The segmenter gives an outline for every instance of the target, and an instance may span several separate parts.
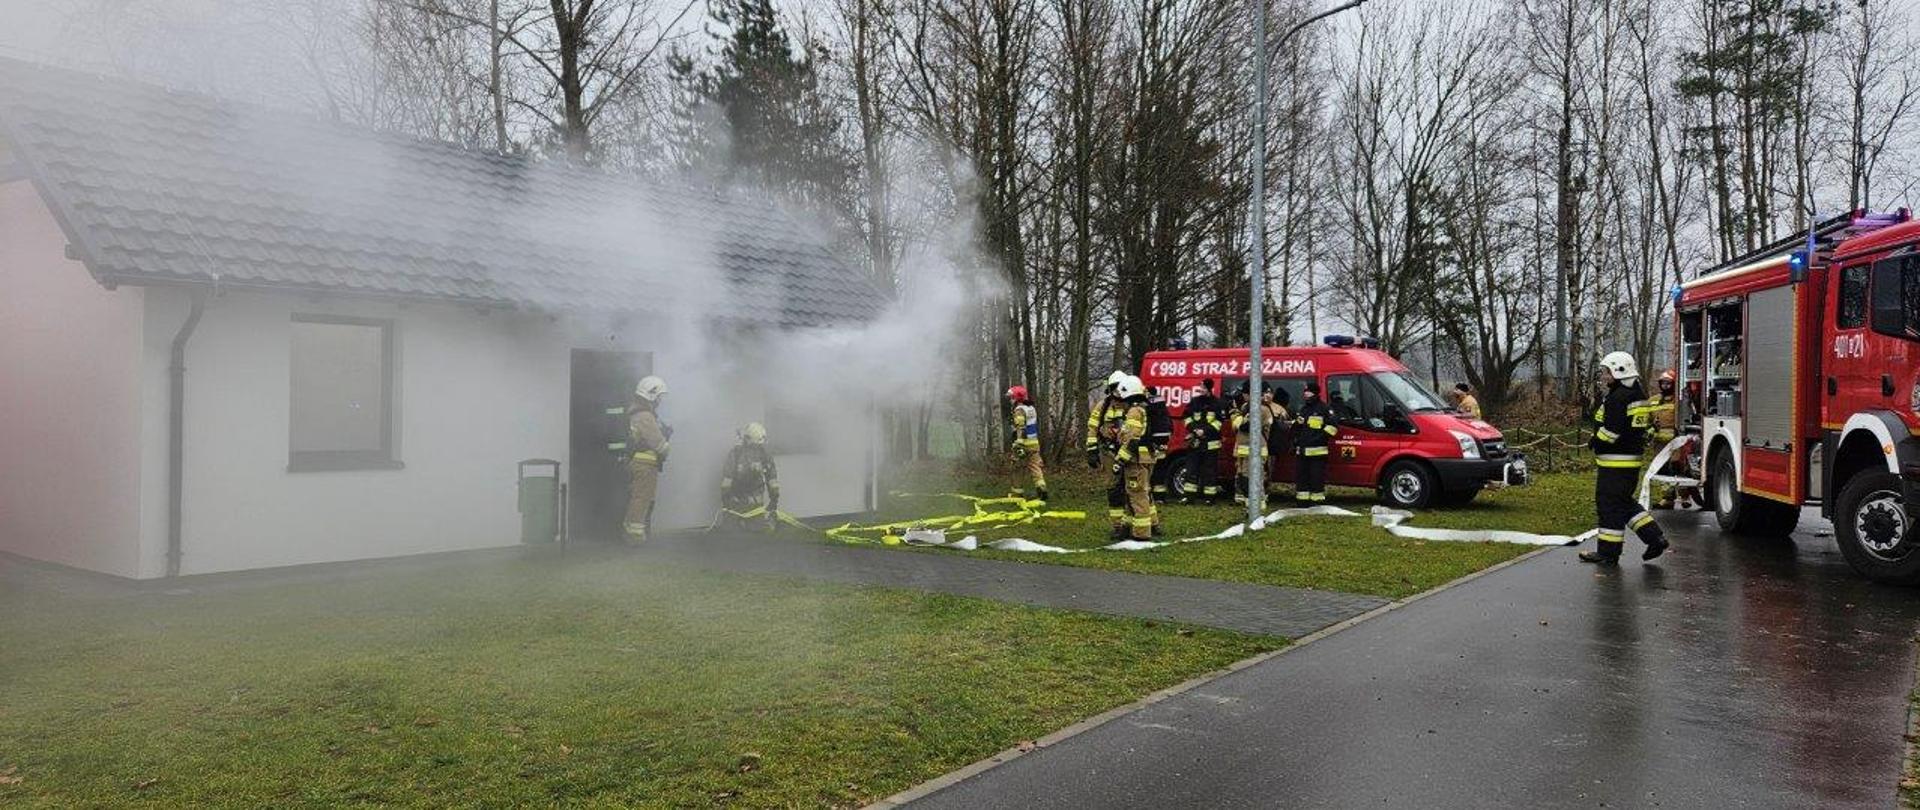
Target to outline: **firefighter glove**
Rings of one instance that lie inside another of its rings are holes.
[[[1099,450],[1095,447],[1090,447],[1086,452],[1087,465],[1090,470],[1097,470],[1099,463]]]

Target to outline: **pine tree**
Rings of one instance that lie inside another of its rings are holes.
[[[684,164],[726,180],[747,182],[841,212],[846,205],[852,162],[838,136],[839,123],[820,87],[820,65],[828,58],[824,47],[809,43],[798,53],[770,0],[723,0],[712,7],[712,18],[729,31],[713,65],[704,68],[685,55],[672,59],[672,69],[683,94],[676,108],[680,119],[676,134]]]

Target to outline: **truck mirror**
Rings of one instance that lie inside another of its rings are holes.
[[[1912,258],[1882,260],[1873,265],[1871,273],[1870,324],[1874,332],[1895,336],[1904,336],[1906,316],[1903,310],[1902,299],[1904,277],[1907,273],[1920,272]]]

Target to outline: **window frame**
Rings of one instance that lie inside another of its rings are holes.
[[[404,469],[404,463],[397,458],[395,436],[398,416],[396,405],[397,373],[397,321],[390,319],[295,312],[289,323],[369,327],[381,329],[382,392],[381,448],[373,450],[338,450],[334,451],[294,450],[292,446],[294,400],[292,388],[292,337],[289,331],[288,426],[288,473],[390,470]]]
[[[1872,307],[1871,280],[1874,263],[1862,262],[1841,268],[1835,290],[1834,329],[1839,330],[1851,330],[1868,328]],[[1857,313],[1850,323],[1848,317],[1848,281],[1857,273],[1860,294]]]
[[[1905,305],[1909,288],[1920,285],[1920,256],[1905,254],[1886,258],[1874,263],[1866,305],[1866,327],[1877,334],[1908,341],[1920,341],[1920,315]],[[1883,314],[1890,309],[1901,313],[1897,324],[1884,322]],[[1893,282],[1891,291],[1883,282]]]

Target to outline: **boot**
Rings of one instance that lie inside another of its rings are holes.
[[[1670,548],[1670,543],[1663,535],[1647,543],[1647,547],[1643,553],[1642,557],[1644,561],[1651,561],[1663,555]]]
[[[1131,539],[1131,533],[1128,527],[1124,526],[1114,526],[1110,533],[1110,538],[1115,541],[1122,541]]]
[[[1609,555],[1594,551],[1582,551],[1577,555],[1580,562],[1605,566],[1618,566],[1618,555]]]
[[[1042,502],[1046,502],[1050,499],[1048,490],[1044,487],[1038,487],[1036,490],[1036,499]]]

